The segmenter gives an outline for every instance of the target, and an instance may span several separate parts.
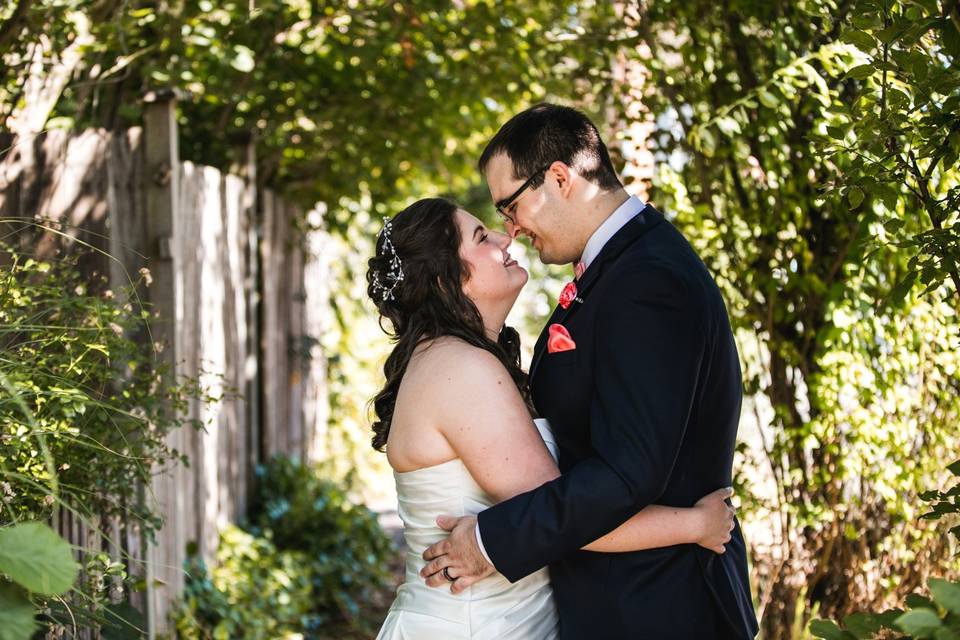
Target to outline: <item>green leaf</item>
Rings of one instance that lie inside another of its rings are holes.
[[[23,591],[15,585],[7,583],[0,583],[0,640],[29,640],[37,628],[34,606]]]
[[[952,473],[952,474],[956,476],[960,476],[960,460],[957,460],[949,465],[946,469]]]
[[[936,631],[934,635],[934,640],[960,640],[960,633],[949,628],[944,628]]]
[[[869,14],[859,15],[852,17],[852,24],[859,29],[870,29],[875,27],[880,24],[877,14],[871,13]]]
[[[942,622],[938,615],[932,610],[922,608],[910,611],[902,615],[896,620],[896,624],[901,630],[914,636],[928,637],[933,635],[937,630],[943,627]]]
[[[78,574],[79,566],[73,559],[70,545],[48,526],[37,522],[29,522],[0,529],[0,572],[7,574],[16,582],[28,590],[39,594],[51,596],[63,594],[71,588]]]
[[[930,598],[926,598],[918,593],[912,593],[906,597],[907,606],[913,609],[919,609],[924,608],[936,611],[937,607]]]
[[[732,136],[741,133],[741,128],[738,122],[734,118],[727,116],[718,119],[716,123],[719,130],[728,136]]]
[[[874,49],[876,45],[876,40],[869,34],[861,30],[846,31],[841,37],[841,40],[854,45],[862,51],[868,53]]]
[[[946,21],[942,29],[941,38],[944,49],[955,59],[960,58],[960,33],[952,22]]]
[[[810,631],[815,637],[822,638],[826,640],[857,640],[854,636],[848,632],[841,629],[832,621],[818,619],[810,623]]]
[[[903,33],[907,28],[901,24],[895,24],[883,29],[877,33],[877,36],[882,43],[886,44],[890,44],[896,41]]]
[[[858,186],[853,186],[848,190],[847,197],[851,207],[855,209],[860,206],[864,199],[864,193],[862,189]]]
[[[917,274],[912,272],[901,279],[890,292],[885,300],[885,304],[889,306],[895,306],[900,304],[913,287],[916,280]]]
[[[843,623],[847,630],[859,639],[868,639],[872,637],[883,628],[882,620],[877,616],[873,614],[858,612],[845,617]]]
[[[898,232],[906,224],[906,220],[899,218],[892,218],[882,223],[887,232],[894,234]]]
[[[758,92],[758,97],[761,104],[768,108],[775,108],[779,105],[779,101],[775,94],[768,90],[761,88]]]
[[[873,64],[862,64],[852,68],[847,72],[847,76],[855,79],[862,80],[872,76],[877,70]]]
[[[846,131],[840,127],[832,126],[827,126],[826,129],[828,135],[832,138],[838,140],[844,140],[846,135]]]
[[[928,583],[928,585],[935,601],[944,608],[955,614],[960,615],[960,584],[954,583],[943,579],[931,578]]]

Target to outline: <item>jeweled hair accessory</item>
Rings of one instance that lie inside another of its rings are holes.
[[[392,242],[391,236],[392,230],[392,221],[384,216],[384,226],[380,235],[383,239],[382,252],[385,257],[390,257],[389,270],[384,277],[384,281],[380,280],[378,274],[374,273],[373,282],[373,291],[381,296],[381,301],[394,300],[394,290],[399,283],[403,281],[404,276],[402,268],[402,263]]]

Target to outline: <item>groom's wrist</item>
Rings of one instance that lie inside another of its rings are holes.
[[[488,554],[484,546],[480,530],[479,521],[476,524],[474,529],[477,543],[480,551],[483,556],[490,565],[493,566],[493,563]]]

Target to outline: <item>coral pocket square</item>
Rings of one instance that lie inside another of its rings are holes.
[[[555,323],[551,325],[548,330],[548,340],[547,345],[548,353],[554,353],[573,350],[576,349],[576,344],[571,337],[568,331],[563,325]]]

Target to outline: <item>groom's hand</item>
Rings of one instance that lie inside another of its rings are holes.
[[[437,519],[438,526],[451,533],[449,537],[429,547],[424,551],[423,558],[428,562],[419,574],[426,579],[426,584],[431,587],[450,585],[450,591],[454,594],[460,593],[479,580],[495,572],[495,568],[484,558],[477,543],[475,529],[477,521],[476,517],[470,516],[459,518],[442,516]],[[452,580],[452,583],[443,573],[444,568]]]

